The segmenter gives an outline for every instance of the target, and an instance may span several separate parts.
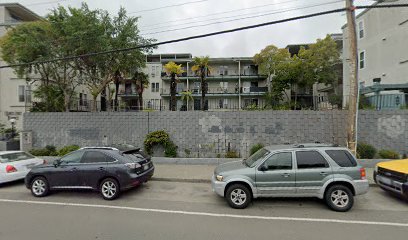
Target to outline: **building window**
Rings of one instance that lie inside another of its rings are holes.
[[[83,106],[83,94],[81,93],[79,93],[79,106]]]
[[[18,89],[19,102],[25,102],[25,86],[19,86]]]
[[[219,75],[223,76],[227,76],[228,74],[228,66],[220,66],[219,69]]]
[[[361,51],[363,52],[360,52],[359,57],[359,67],[360,69],[364,69],[365,67],[365,51]]]
[[[154,78],[156,74],[156,68],[157,70],[156,66],[152,66],[151,71],[151,77],[153,77]]]
[[[32,101],[31,90],[32,92],[31,88],[31,85],[27,85],[26,88],[25,93],[26,97],[26,101],[27,103],[31,103]]]
[[[152,88],[151,92],[159,92],[159,83],[151,83],[151,88]]]
[[[359,37],[360,39],[364,38],[365,34],[364,27],[364,23],[365,22],[361,21],[358,23],[358,27]]]

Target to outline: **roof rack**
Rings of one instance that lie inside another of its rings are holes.
[[[112,147],[83,147],[78,150],[81,150],[89,149],[104,150],[111,150],[120,151],[116,148]]]
[[[336,144],[328,144],[317,142],[313,143],[296,144],[294,146],[294,148],[303,148],[320,147],[337,147],[340,145]]]

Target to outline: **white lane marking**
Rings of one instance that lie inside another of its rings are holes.
[[[135,211],[146,212],[165,213],[189,215],[217,217],[236,218],[241,219],[269,220],[297,221],[302,222],[310,222],[333,223],[349,224],[372,225],[392,226],[399,227],[408,227],[408,223],[385,222],[363,221],[350,220],[332,219],[306,218],[284,217],[271,217],[267,216],[245,215],[227,214],[223,214],[200,212],[194,212],[173,210],[157,209],[141,208],[121,206],[102,205],[73,203],[55,202],[20,200],[4,199],[0,199],[0,202],[12,203],[16,203],[44,205],[68,206],[77,207],[103,208],[110,209],[128,210]]]

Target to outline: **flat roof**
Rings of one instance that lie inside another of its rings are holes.
[[[1,3],[0,6],[2,6],[4,7],[10,12],[21,19],[23,21],[34,21],[43,20],[43,17],[42,17],[37,14],[19,3]]]

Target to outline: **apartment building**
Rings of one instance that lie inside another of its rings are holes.
[[[10,119],[16,119],[16,127],[20,129],[22,122],[22,113],[26,111],[26,105],[31,102],[31,92],[33,87],[31,82],[28,82],[24,79],[18,78],[17,76],[11,68],[2,68],[0,71],[0,123],[10,126]],[[2,3],[0,6],[0,37],[5,35],[7,28],[17,25],[24,22],[40,20],[41,17],[18,3]],[[0,65],[6,65],[8,64],[0,59]]]
[[[366,95],[371,103],[378,109],[386,109],[399,108],[408,104],[408,50],[407,46],[408,32],[408,8],[394,8],[388,9],[367,9],[357,15],[358,67],[358,80],[360,89],[360,93]],[[344,81],[343,88],[343,106],[347,106],[350,89],[349,72],[349,46],[348,25],[342,27],[343,33],[343,46],[345,59],[343,58]],[[393,4],[407,4],[408,0],[393,1]],[[384,5],[389,3],[379,1],[373,5]]]
[[[262,96],[268,91],[267,77],[259,74],[258,68],[250,57],[243,57],[241,58],[210,58],[209,64],[211,73],[207,78],[208,89],[204,108],[207,110],[231,110],[244,109],[250,107],[263,107],[265,104]],[[164,69],[164,65],[171,61],[182,65],[183,72],[177,79],[177,110],[185,111],[188,110],[201,110],[201,92],[202,94],[201,80],[191,69],[194,64],[192,54],[156,54],[146,56],[146,63],[145,73],[149,75],[149,87],[143,91],[143,106],[145,109],[166,110],[170,109],[170,77]],[[134,81],[127,80],[127,82],[121,84],[119,88],[119,96],[129,105],[133,105],[137,100],[138,95]],[[193,99],[184,101],[181,99],[183,91],[190,91]]]

